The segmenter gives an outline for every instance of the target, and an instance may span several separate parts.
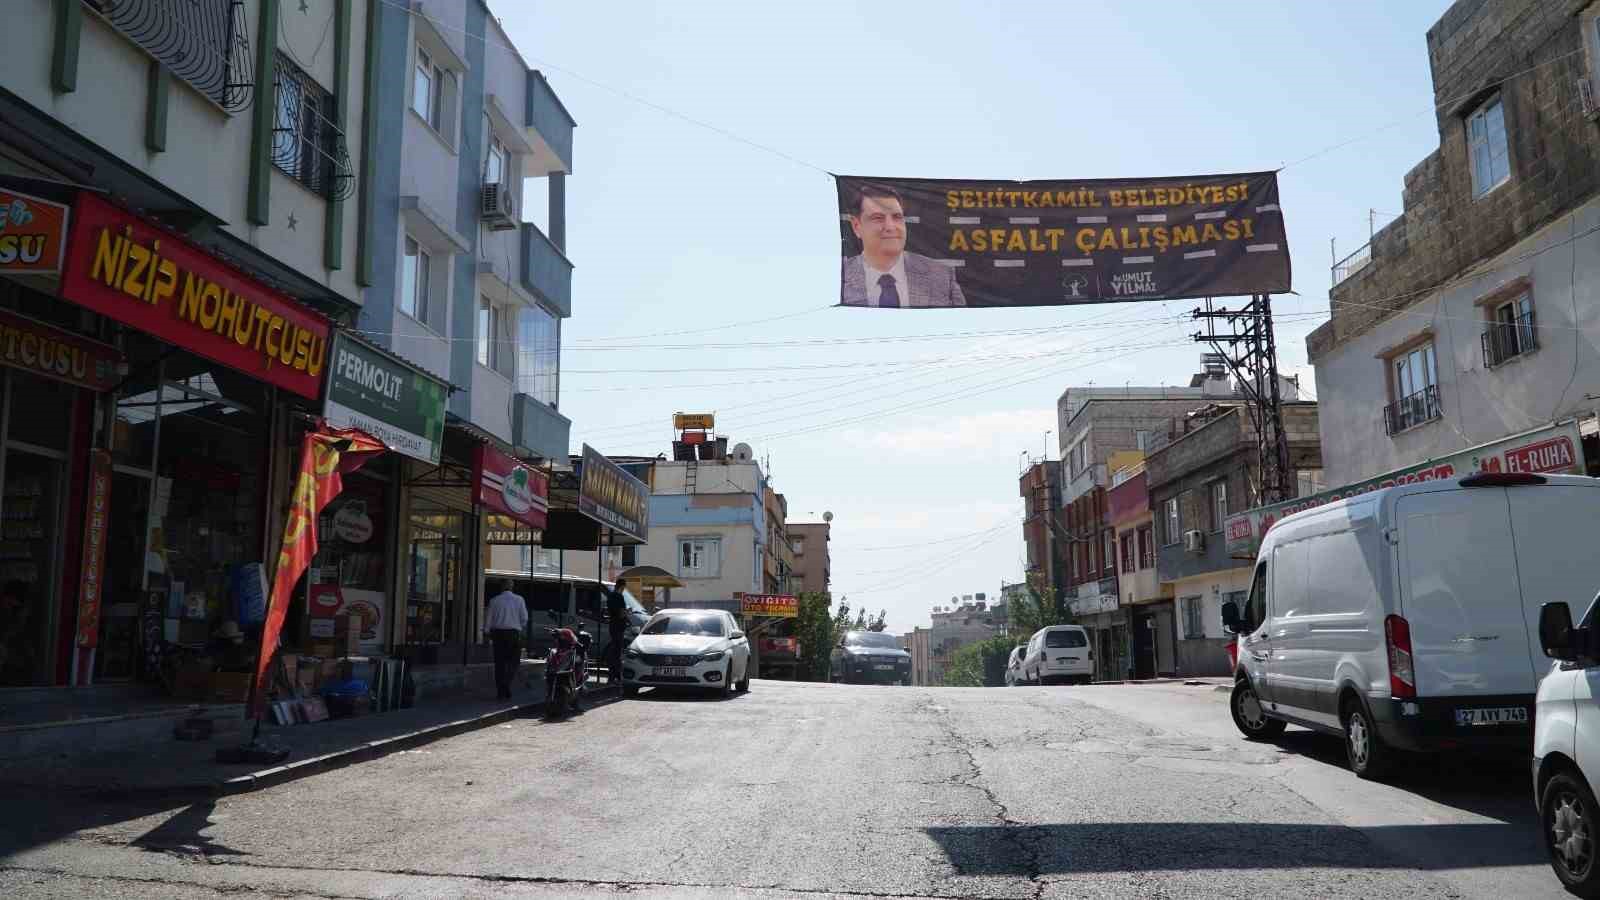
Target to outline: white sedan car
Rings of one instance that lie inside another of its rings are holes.
[[[741,692],[749,691],[751,651],[748,640],[731,614],[717,610],[670,609],[657,612],[647,623],[625,652],[623,664],[624,694],[630,696],[647,686],[688,687],[715,690],[725,697],[736,689]]]

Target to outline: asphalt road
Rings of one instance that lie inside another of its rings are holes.
[[[253,794],[200,803],[141,803],[126,799],[24,794],[0,805],[0,897],[551,897],[564,896],[757,897],[1375,897],[1564,897],[1542,857],[1522,766],[1477,761],[1416,766],[1398,787],[1359,782],[1342,767],[1339,742],[1291,730],[1279,745],[1251,745],[1235,737],[1222,695],[1206,687],[1155,685],[999,689],[938,689],[756,683],[751,694],[724,701],[645,694],[555,725],[524,719]]]

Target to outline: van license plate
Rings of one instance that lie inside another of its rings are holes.
[[[686,669],[682,667],[670,667],[666,668],[656,668],[653,674],[658,677],[682,677],[686,676]]]
[[[1480,708],[1456,709],[1456,719],[1458,726],[1485,726],[1515,724],[1525,724],[1529,721],[1527,707]]]

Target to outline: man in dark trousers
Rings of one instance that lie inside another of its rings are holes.
[[[521,663],[521,642],[529,619],[525,599],[512,591],[510,583],[502,581],[495,584],[501,591],[489,600],[487,624],[493,648],[498,699],[511,699],[511,688]]]
[[[620,684],[622,679],[621,665],[624,650],[623,643],[629,622],[626,603],[623,593],[626,586],[626,580],[620,577],[607,593],[607,615],[610,643],[607,649],[610,665],[609,684]]]

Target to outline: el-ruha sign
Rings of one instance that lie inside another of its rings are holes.
[[[323,417],[335,428],[356,428],[376,438],[392,450],[431,464],[439,464],[446,409],[446,386],[441,380],[392,358],[341,332],[334,338]]]
[[[320,396],[330,332],[329,321],[281,293],[236,269],[181,236],[151,224],[87,191],[78,193],[60,289],[62,298],[313,401]]]
[[[1227,551],[1231,557],[1250,559],[1255,557],[1262,537],[1281,519],[1294,513],[1393,486],[1465,476],[1478,472],[1498,473],[1585,474],[1580,433],[1575,423],[1567,422],[1464,450],[1452,455],[1398,470],[1366,480],[1283,503],[1253,509],[1230,517],[1225,522]]]
[[[935,308],[1064,305],[1277,293],[1291,289],[1291,270],[1275,172],[1136,179],[1021,181],[836,177],[842,246],[841,305],[886,308]]]
[[[481,445],[474,453],[474,483],[477,487],[476,498],[487,512],[486,542],[492,544],[530,544],[538,540],[548,521],[549,478],[545,473],[488,445]]]
[[[750,594],[738,594],[741,614],[748,616],[794,618],[798,615],[796,595]]]
[[[644,543],[648,538],[650,490],[644,483],[628,473],[586,443],[583,448],[582,465],[578,503],[579,512],[603,526]]]

